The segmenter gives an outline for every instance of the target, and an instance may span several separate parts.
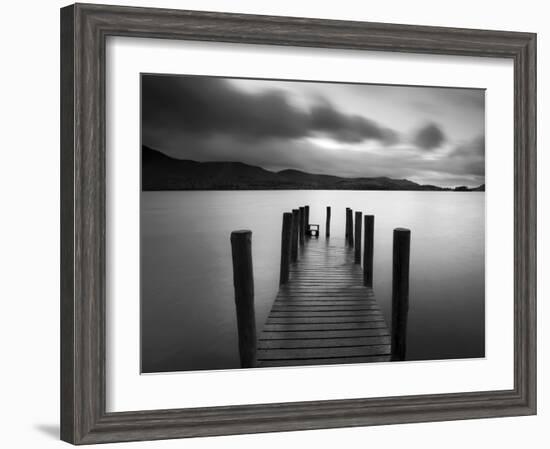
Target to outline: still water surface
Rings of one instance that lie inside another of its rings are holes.
[[[281,213],[306,204],[310,205],[310,223],[319,223],[323,239],[326,206],[332,206],[331,238],[344,240],[345,207],[375,215],[374,274],[374,292],[389,325],[391,318],[391,282],[392,230],[396,227],[411,228],[410,300],[407,359],[413,360],[484,357],[484,296],[485,194],[480,192],[411,192],[309,191],[212,191],[142,192],[141,203],[141,286],[142,372],[151,372],[239,368],[229,235],[233,229],[251,229],[252,234],[257,330],[261,330],[278,288]]]

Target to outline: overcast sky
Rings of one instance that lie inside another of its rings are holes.
[[[352,84],[235,79],[186,76],[142,75],[142,143],[176,158],[200,161],[239,161],[276,171],[290,168],[310,172],[352,177],[387,176],[393,178],[406,178],[422,184],[434,184],[442,186],[477,185],[484,183],[484,90]]]

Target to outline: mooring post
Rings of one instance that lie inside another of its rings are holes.
[[[299,240],[300,246],[303,246],[305,241],[305,208],[303,207],[299,207]]]
[[[348,207],[346,207],[346,212],[345,231],[345,239],[346,243],[348,242],[349,234],[349,212],[350,208]]]
[[[292,209],[292,230],[291,253],[291,262],[296,262],[298,258],[298,254],[299,232],[299,209]]]
[[[364,215],[364,246],[363,265],[364,281],[364,285],[368,287],[373,287],[373,258],[374,236],[374,215]]]
[[[309,205],[306,205],[305,208],[305,235],[308,236],[309,230],[309,208],[310,210]]]
[[[233,267],[233,281],[234,285],[237,320],[240,359],[242,368],[256,367],[256,330],[254,304],[254,288],[251,244],[252,232],[249,230],[238,230],[231,233],[231,239]]]
[[[355,245],[354,260],[355,264],[361,264],[361,253],[362,249],[361,246],[362,224],[362,212],[356,210],[355,215]]]
[[[350,207],[347,210],[347,228],[348,226],[347,233],[347,243],[348,245],[353,247],[354,242],[353,231],[353,211]]]
[[[332,207],[328,206],[326,208],[326,236],[327,238],[330,237],[330,231],[331,213],[331,208]]]
[[[406,353],[407,322],[409,299],[409,273],[410,251],[410,230],[403,228],[395,228],[393,234],[393,269],[392,292],[392,333],[391,338],[392,360],[399,361],[405,360]]]
[[[292,226],[292,220],[293,214],[289,212],[285,212],[283,215],[281,242],[280,276],[280,285],[287,283],[289,278],[289,270],[291,255]]]

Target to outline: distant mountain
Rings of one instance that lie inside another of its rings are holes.
[[[466,186],[458,186],[451,190],[458,192],[468,192],[472,191],[485,192],[485,184],[483,184],[479,186],[474,188],[470,188]]]
[[[142,190],[147,191],[170,190],[260,190],[311,189],[334,190],[429,190],[437,191],[452,190],[431,185],[421,185],[405,179],[398,180],[385,177],[359,178],[345,178],[336,176],[312,174],[296,170],[285,170],[278,172],[269,171],[262,168],[239,162],[200,162],[176,159],[143,145],[142,150]],[[484,189],[484,185],[472,190]]]

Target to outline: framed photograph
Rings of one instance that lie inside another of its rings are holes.
[[[61,9],[61,438],[79,444],[525,415],[536,414],[536,34],[527,33],[77,4]]]

